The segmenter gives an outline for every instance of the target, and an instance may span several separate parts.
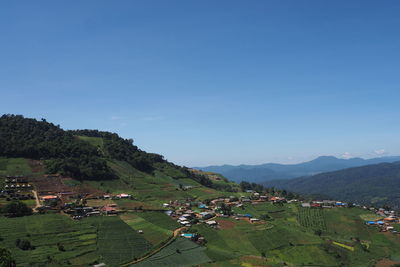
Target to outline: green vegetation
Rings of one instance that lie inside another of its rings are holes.
[[[312,208],[300,208],[298,214],[298,220],[301,225],[305,227],[313,229],[322,231],[327,229],[326,226],[325,220],[323,215],[324,211],[322,209],[316,208],[318,209]]]
[[[56,214],[46,214],[42,215],[35,215],[27,217],[11,218],[0,217],[0,230],[1,236],[0,243],[0,247],[5,247],[11,251],[12,257],[16,259],[18,266],[26,266],[34,264],[47,264],[51,263],[55,265],[61,266],[70,264],[75,265],[87,265],[96,262],[104,262],[111,266],[115,266],[132,260],[139,257],[151,250],[153,246],[142,235],[125,223],[118,216],[102,217],[91,217],[81,221],[73,221],[67,216]]]
[[[200,246],[195,243],[183,238],[179,238],[173,242],[159,252],[144,261],[139,263],[131,266],[139,267],[143,266],[149,267],[166,266],[171,267],[188,266],[192,266],[202,264],[211,261],[209,257],[204,253],[205,248]]]
[[[65,216],[56,214],[47,214],[43,215],[35,215],[27,217],[10,218],[0,217],[0,231],[2,238],[0,245],[9,249],[18,266],[26,266],[35,264],[52,263],[59,266],[69,264],[90,264],[96,260],[96,229],[85,222],[76,222]],[[17,242],[19,240],[21,246],[25,246],[28,242],[33,249],[24,250],[18,247]],[[64,251],[59,250],[60,243],[64,247]],[[24,239],[25,244],[21,244]]]
[[[0,266],[3,267],[15,267],[16,265],[15,261],[12,257],[10,251],[4,248],[0,248]]]
[[[17,198],[1,195],[0,208],[15,218],[0,217],[0,247],[5,247],[19,266],[51,265],[56,266],[86,266],[103,262],[110,266],[116,266],[133,261],[160,247],[172,238],[174,230],[181,227],[175,220],[164,214],[165,207],[161,204],[177,200],[193,203],[195,212],[198,200],[208,204],[214,197],[255,198],[251,193],[242,190],[257,190],[290,198],[296,196],[283,190],[267,188],[251,183],[243,183],[239,186],[214,173],[197,171],[175,165],[164,160],[160,155],[143,152],[133,145],[132,140],[124,140],[115,134],[90,130],[66,131],[44,121],[39,122],[18,116],[3,116],[0,120],[0,137],[0,141],[5,140],[6,147],[0,147],[0,155],[8,156],[0,159],[0,186],[4,185],[6,175],[25,175],[34,186],[45,188],[49,182],[49,192],[59,188],[93,196],[124,193],[130,194],[132,198],[103,200],[98,198],[87,200],[88,205],[101,206],[115,203],[124,212],[118,216],[106,216],[90,217],[77,221],[60,214],[35,214],[31,216],[15,217],[29,214],[36,201],[28,198],[16,203],[9,201]],[[303,265],[326,266],[373,266],[381,259],[400,259],[400,237],[391,233],[381,234],[376,227],[365,226],[365,220],[374,220],[379,218],[366,210],[357,208],[305,209],[296,204],[263,202],[230,208],[226,205],[221,208],[225,213],[246,214],[262,220],[252,223],[248,218],[220,217],[214,218],[221,228],[215,229],[202,223],[191,226],[187,231],[204,236],[205,246],[200,246],[188,240],[179,238],[157,253],[137,265],[141,266],[187,266],[199,264],[203,266],[299,266]],[[43,162],[47,163],[47,171],[55,171],[72,176],[76,179],[63,177],[51,178],[43,177]],[[34,135],[30,137],[28,129],[32,129]]]
[[[73,134],[62,130],[59,126],[46,122],[46,120],[38,121],[34,119],[29,119],[22,116],[10,115],[4,115],[0,117],[0,142],[3,146],[0,146],[0,156],[13,157],[21,157],[35,159],[46,159],[47,170],[52,173],[57,172],[77,178],[82,179],[108,179],[115,177],[96,148],[87,142],[75,138]]]
[[[139,216],[155,225],[164,229],[166,229],[172,231],[179,227],[180,226],[176,221],[171,219],[169,216],[164,213],[160,212],[141,212],[143,213],[138,213]]]
[[[8,158],[0,157],[0,177],[10,175],[10,176],[19,175],[31,175],[32,171],[28,160],[23,158]]]
[[[12,217],[18,217],[30,215],[32,214],[32,209],[28,207],[25,203],[18,201],[13,201],[4,206],[1,210],[1,214],[2,212],[5,216]]]
[[[77,136],[79,139],[87,142],[96,147],[102,151],[103,151],[104,147],[104,142],[103,138],[99,137],[80,136],[79,136]]]
[[[271,218],[265,223],[250,223],[247,219],[235,220],[230,218],[218,219],[222,229],[217,230],[204,225],[196,225],[192,227],[194,231],[204,236],[207,241],[207,248],[206,253],[215,263],[208,266],[245,266],[252,263],[254,259],[248,256],[265,257],[264,263],[259,259],[257,263],[260,266],[281,266],[285,263],[289,265],[346,266],[372,266],[381,259],[399,256],[400,248],[400,237],[391,234],[386,237],[375,228],[366,226],[360,215],[369,213],[364,210],[355,208],[319,209],[303,209],[294,204],[274,205],[269,202],[256,205],[245,205],[243,209],[235,208],[235,211],[242,213],[250,213],[255,217],[265,214]]]
[[[204,186],[234,191],[232,184],[213,183],[207,176],[191,172],[188,168],[178,166],[165,160],[160,155],[143,151],[134,145],[132,139],[124,139],[113,133],[90,130],[65,131],[58,126],[47,122],[44,118],[40,121],[29,119],[19,115],[2,115],[0,119],[0,156],[11,157],[23,157],[33,159],[44,159],[47,172],[60,174],[82,180],[109,180],[118,178],[112,168],[112,162],[124,162],[140,172],[150,175],[160,172],[169,177],[176,179],[189,178]],[[0,163],[0,172],[7,163]]]
[[[135,213],[126,213],[121,215],[121,219],[136,231],[142,230],[142,234],[146,240],[150,242],[153,246],[157,246],[163,242],[169,239],[172,235],[174,230],[179,227],[178,223],[165,214],[160,212],[139,212]]]
[[[143,236],[123,222],[120,218],[115,216],[109,217],[99,216],[101,217],[92,217],[85,220],[92,225],[97,228],[97,246],[98,252],[104,262],[112,266],[116,266],[123,263],[128,262],[133,259],[138,258],[150,250],[152,246]]]

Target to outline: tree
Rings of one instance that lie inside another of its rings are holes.
[[[2,211],[6,216],[13,217],[18,217],[30,215],[32,214],[32,209],[28,207],[25,203],[18,201],[13,201],[5,206],[2,210]]]
[[[15,260],[13,259],[10,251],[4,248],[0,248],[0,267],[15,267],[16,265]]]
[[[224,203],[222,203],[220,207],[219,207],[221,211],[221,212],[223,215],[227,215],[229,216],[233,214],[233,213],[230,206],[229,206]]]

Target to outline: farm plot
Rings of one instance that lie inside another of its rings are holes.
[[[141,230],[145,239],[155,246],[158,245],[172,236],[173,231],[175,224],[178,224],[166,215],[161,213],[157,213],[160,215],[165,215],[165,217],[158,216],[156,215],[153,219],[150,215],[157,212],[137,212],[135,213],[125,213],[120,216],[123,221],[135,230]],[[140,216],[146,214],[145,218]],[[171,219],[172,223],[169,222]]]
[[[175,229],[180,227],[180,225],[174,220],[169,217],[169,216],[162,212],[140,212],[142,213],[137,213],[137,215],[154,224],[162,228],[169,230],[175,230]]]
[[[28,266],[46,264],[52,263],[59,266],[68,264],[73,262],[79,265],[86,265],[91,264],[98,258],[96,252],[96,229],[88,224],[81,222],[73,221],[65,216],[57,214],[46,214],[44,215],[37,215],[15,218],[10,218],[0,217],[0,234],[3,240],[0,242],[0,246],[8,248],[17,262],[17,266]],[[16,246],[17,239],[29,241],[34,248],[30,250],[22,250]]]
[[[170,267],[189,266],[198,265],[212,261],[210,259],[204,252],[207,248],[200,246],[193,242],[183,238],[179,238],[173,242],[169,245],[154,255],[142,262],[132,265],[136,267],[149,267],[166,266]]]
[[[321,240],[314,234],[302,231],[297,226],[297,228],[292,224],[286,224],[281,223],[274,226],[273,228],[260,231],[256,231],[249,233],[249,238],[254,247],[256,247],[260,253],[276,249],[281,249],[285,247],[300,245],[315,245],[321,243]]]
[[[327,229],[326,224],[324,217],[323,210],[319,209],[307,208],[300,208],[298,212],[298,220],[299,222],[302,226],[316,230],[323,230],[325,231]]]
[[[92,217],[85,219],[91,224],[97,228],[97,246],[98,252],[101,256],[106,264],[114,266],[124,263],[139,257],[151,250],[152,246],[142,235],[138,233],[121,220],[118,216],[108,217],[103,217]]]
[[[289,262],[297,266],[305,266],[309,265],[314,266],[337,266],[337,262],[335,258],[324,250],[321,246],[317,245],[312,245],[310,246],[291,246],[278,250],[274,250],[267,253],[267,255],[270,261],[281,262]]]

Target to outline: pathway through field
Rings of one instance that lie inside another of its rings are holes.
[[[41,208],[41,206],[38,196],[37,191],[33,190],[32,191],[32,192],[35,198],[36,204],[36,205],[33,210],[36,212],[37,212],[37,210],[40,206]]]
[[[175,229],[172,236],[170,238],[165,244],[144,256],[143,257],[125,264],[121,265],[121,267],[124,267],[132,265],[140,262],[152,256],[157,253],[162,249],[169,245],[170,244],[176,239],[178,238],[181,231],[187,228],[185,227],[182,227]]]

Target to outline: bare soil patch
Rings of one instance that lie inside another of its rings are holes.
[[[37,160],[29,160],[29,164],[33,173],[35,173],[44,172],[44,167],[42,162]]]
[[[219,219],[217,219],[218,224],[220,229],[230,229],[234,228],[235,224],[235,223],[229,220]]]
[[[395,264],[399,264],[400,262],[393,261],[389,259],[383,259],[378,262],[377,263],[375,266],[378,267],[390,267],[394,265]]]

